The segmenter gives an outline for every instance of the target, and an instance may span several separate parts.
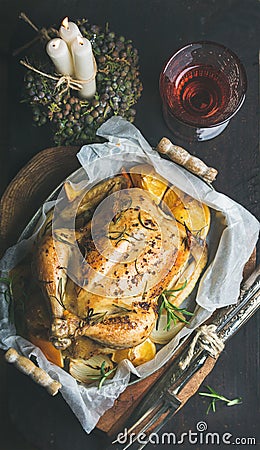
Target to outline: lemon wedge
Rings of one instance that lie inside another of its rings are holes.
[[[174,187],[170,187],[167,191],[163,197],[162,208],[166,210],[169,208],[176,220],[187,226],[188,228],[194,235],[199,237],[204,240],[208,233],[210,225],[210,210],[208,206],[186,194],[180,190]]]
[[[147,191],[154,195],[157,199],[156,203],[159,204],[168,186],[168,184],[166,180],[158,174],[156,172],[153,167],[147,164],[142,164],[131,168],[130,173],[131,178],[135,187],[138,187]]]
[[[112,361],[118,363],[125,359],[130,360],[134,366],[138,366],[153,359],[156,353],[156,347],[154,343],[148,338],[142,343],[135,347],[128,349],[118,350],[113,353],[112,357]]]

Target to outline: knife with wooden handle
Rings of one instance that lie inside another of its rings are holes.
[[[121,449],[125,450],[128,448],[141,450],[148,442],[143,439],[140,445],[139,435],[146,438],[152,433],[158,432],[186,402],[190,397],[196,393],[199,387],[213,368],[219,355],[213,358],[206,349],[199,346],[195,346],[193,355],[187,367],[183,371],[182,364],[186,359],[190,349],[189,344],[184,350],[173,362],[164,374],[150,390],[144,399],[140,404],[137,411],[132,415],[126,425],[128,438],[128,444],[122,448],[117,438],[112,444],[111,449]],[[213,320],[213,324],[216,328],[216,337],[224,343],[232,337],[252,316],[258,309],[260,305],[260,266],[258,266],[248,279],[242,284],[240,295],[237,304],[218,310],[214,315]]]

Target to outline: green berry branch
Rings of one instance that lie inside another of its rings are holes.
[[[81,145],[96,140],[96,130],[104,122],[113,115],[120,115],[133,123],[136,112],[133,107],[141,96],[142,86],[139,76],[138,53],[131,40],[127,40],[122,36],[118,36],[106,26],[104,30],[96,25],[90,25],[87,20],[83,19],[77,22],[83,36],[90,40],[98,68],[96,78],[97,90],[93,99],[88,101],[80,98],[77,91],[70,89],[62,93],[56,86],[56,81],[45,77],[29,69],[25,76],[25,86],[23,100],[32,107],[33,121],[36,125],[40,126],[50,123],[52,127],[54,142],[58,145]],[[41,47],[41,52],[37,57],[39,61],[35,61],[35,66],[47,73],[54,73],[54,67],[50,62],[45,54],[45,49]]]

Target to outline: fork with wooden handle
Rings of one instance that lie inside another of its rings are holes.
[[[128,448],[141,450],[149,442],[147,439],[151,433],[157,433],[173,416],[198,389],[200,385],[213,368],[219,355],[214,358],[210,356],[208,351],[198,345],[195,349],[194,354],[188,366],[183,370],[181,369],[183,361],[185,361],[189,352],[189,346],[178,356],[164,374],[150,390],[138,408],[138,412],[134,413],[126,425],[128,443],[123,447],[119,445],[120,441],[117,438],[109,448],[126,450]],[[256,312],[260,305],[260,266],[257,268],[243,285],[239,297],[238,304],[218,310],[214,317],[213,321],[216,327],[216,338],[221,340],[224,343],[234,335],[252,316]]]

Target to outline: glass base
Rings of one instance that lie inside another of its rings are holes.
[[[219,125],[214,126],[205,128],[200,128],[191,126],[181,122],[174,117],[168,109],[163,108],[163,115],[166,123],[168,127],[176,138],[187,141],[192,142],[200,142],[209,140],[214,138],[221,134],[228,125],[230,120],[228,120],[223,123]]]

